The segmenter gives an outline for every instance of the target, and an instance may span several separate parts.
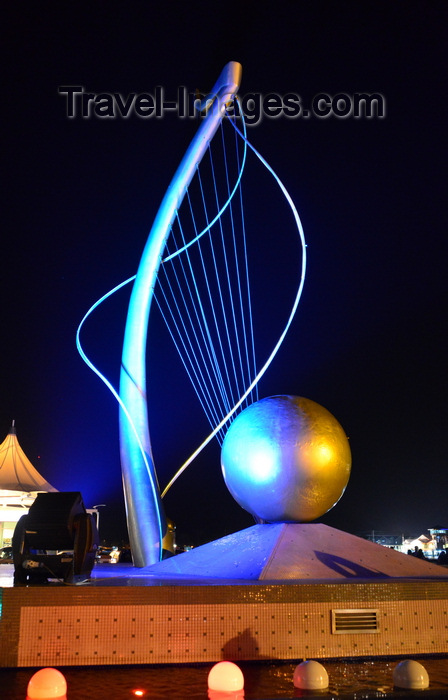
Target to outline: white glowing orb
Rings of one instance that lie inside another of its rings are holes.
[[[329,682],[328,674],[324,666],[318,662],[313,660],[306,660],[298,665],[295,669],[293,679],[294,686],[301,689],[314,690],[324,689],[328,688]]]
[[[239,691],[244,688],[244,677],[240,668],[234,663],[226,661],[222,661],[213,666],[208,675],[208,686],[209,690],[219,691],[224,692]]]
[[[404,660],[395,667],[393,674],[393,680],[396,687],[415,690],[424,689],[429,686],[429,679],[428,672],[422,664],[414,660]]]

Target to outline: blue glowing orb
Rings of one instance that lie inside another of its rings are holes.
[[[333,507],[343,494],[349,479],[351,467],[351,454],[348,440],[340,424],[328,410],[311,400],[300,397],[284,395],[265,398],[249,406],[232,423],[224,439],[221,455],[221,463],[225,482],[234,499],[246,510],[257,518],[269,522],[309,522],[321,516]]]

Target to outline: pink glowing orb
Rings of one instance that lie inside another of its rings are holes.
[[[226,661],[222,661],[214,665],[210,671],[208,677],[208,686],[209,690],[225,692],[236,691],[241,691],[244,687],[244,677],[240,668],[234,663]]]
[[[62,673],[56,669],[52,668],[43,668],[36,672],[31,678],[28,684],[27,691],[27,698],[30,700],[45,700],[62,699],[66,697],[67,687],[66,679]]]

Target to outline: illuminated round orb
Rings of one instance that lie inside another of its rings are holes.
[[[54,668],[47,667],[39,670],[33,675],[29,681],[27,689],[27,699],[32,700],[47,699],[59,699],[61,700],[66,698],[67,686],[66,680],[64,676],[61,672]]]
[[[324,666],[315,660],[306,660],[301,663],[295,668],[293,678],[294,687],[301,689],[312,690],[319,690],[328,688],[329,682],[328,674]]]
[[[215,664],[210,671],[208,675],[208,686],[209,690],[225,692],[238,691],[244,689],[244,677],[240,668],[232,662],[226,661],[222,661]]]
[[[333,507],[343,494],[349,479],[351,466],[351,454],[348,440],[341,426],[328,410],[311,400],[297,396],[281,395],[265,398],[251,405],[239,414],[230,427],[222,444],[221,462],[225,483],[235,500],[246,510],[257,518],[267,522],[309,522],[321,516]]]
[[[394,685],[399,688],[418,690],[428,688],[429,684],[429,677],[426,668],[420,663],[411,659],[402,661],[396,666],[393,672],[393,677]]]

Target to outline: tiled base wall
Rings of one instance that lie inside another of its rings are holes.
[[[326,658],[448,653],[448,583],[400,584],[259,585],[164,587],[53,588],[4,589],[0,639],[2,651],[0,665],[7,667],[189,663],[240,660]],[[376,610],[377,625],[375,631],[333,633],[331,611],[343,609],[353,610]]]

